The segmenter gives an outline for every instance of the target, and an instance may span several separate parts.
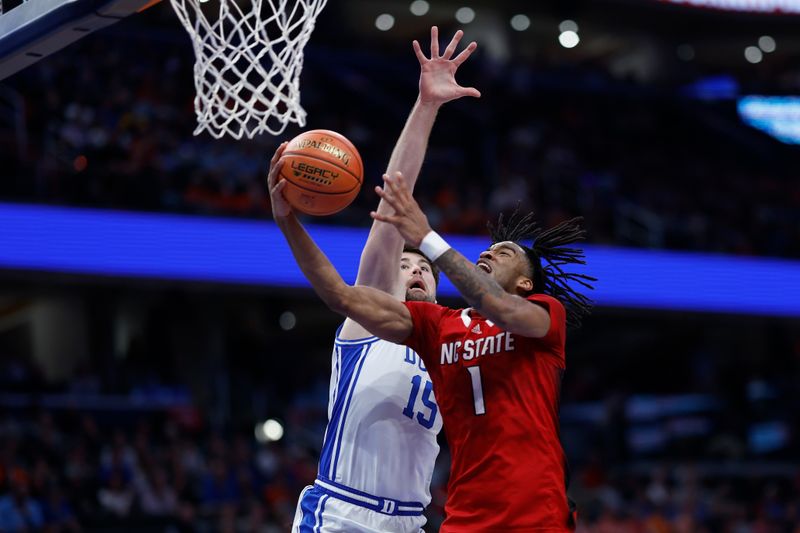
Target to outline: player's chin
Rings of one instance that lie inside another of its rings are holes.
[[[429,295],[426,291],[419,289],[408,289],[406,295],[406,301],[431,302],[435,302],[435,296]]]

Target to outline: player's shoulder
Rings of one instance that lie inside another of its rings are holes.
[[[555,329],[560,330],[564,330],[566,326],[566,317],[567,315],[565,307],[561,301],[554,297],[546,294],[534,294],[527,297],[528,301],[536,305],[543,307],[549,313],[551,320],[551,331]]]
[[[527,300],[537,304],[542,305],[550,310],[555,310],[564,311],[564,306],[562,302],[556,298],[552,296],[545,294],[539,293],[535,293],[530,295],[526,297]]]

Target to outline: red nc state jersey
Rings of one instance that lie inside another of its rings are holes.
[[[425,302],[404,302],[413,318],[413,331],[405,343],[421,356],[432,380],[452,458],[443,532],[489,532],[568,531],[572,529],[565,486],[566,462],[559,436],[558,406],[561,378],[565,365],[565,309],[559,301],[547,295],[535,294],[527,299],[549,311],[551,326],[544,338],[531,338],[505,332],[472,309],[456,310]]]

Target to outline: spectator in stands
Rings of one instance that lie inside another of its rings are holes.
[[[0,498],[0,530],[4,533],[27,533],[41,530],[46,525],[41,503],[30,496],[30,481],[28,473],[19,467],[11,470],[9,479],[10,493]]]

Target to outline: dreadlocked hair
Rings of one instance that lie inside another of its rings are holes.
[[[525,252],[532,267],[534,286],[532,293],[545,293],[557,299],[565,306],[568,327],[580,327],[583,318],[591,311],[593,304],[591,299],[575,290],[569,285],[574,282],[589,289],[595,289],[590,283],[597,279],[587,275],[564,271],[562,266],[572,264],[586,265],[584,253],[581,249],[565,246],[585,239],[586,231],[581,227],[582,217],[573,218],[548,229],[541,228],[536,221],[533,213],[521,214],[518,206],[507,220],[501,213],[496,224],[487,223],[493,243],[508,241],[516,242]],[[531,246],[522,245],[523,240],[532,242]],[[543,267],[542,259],[547,263]]]

